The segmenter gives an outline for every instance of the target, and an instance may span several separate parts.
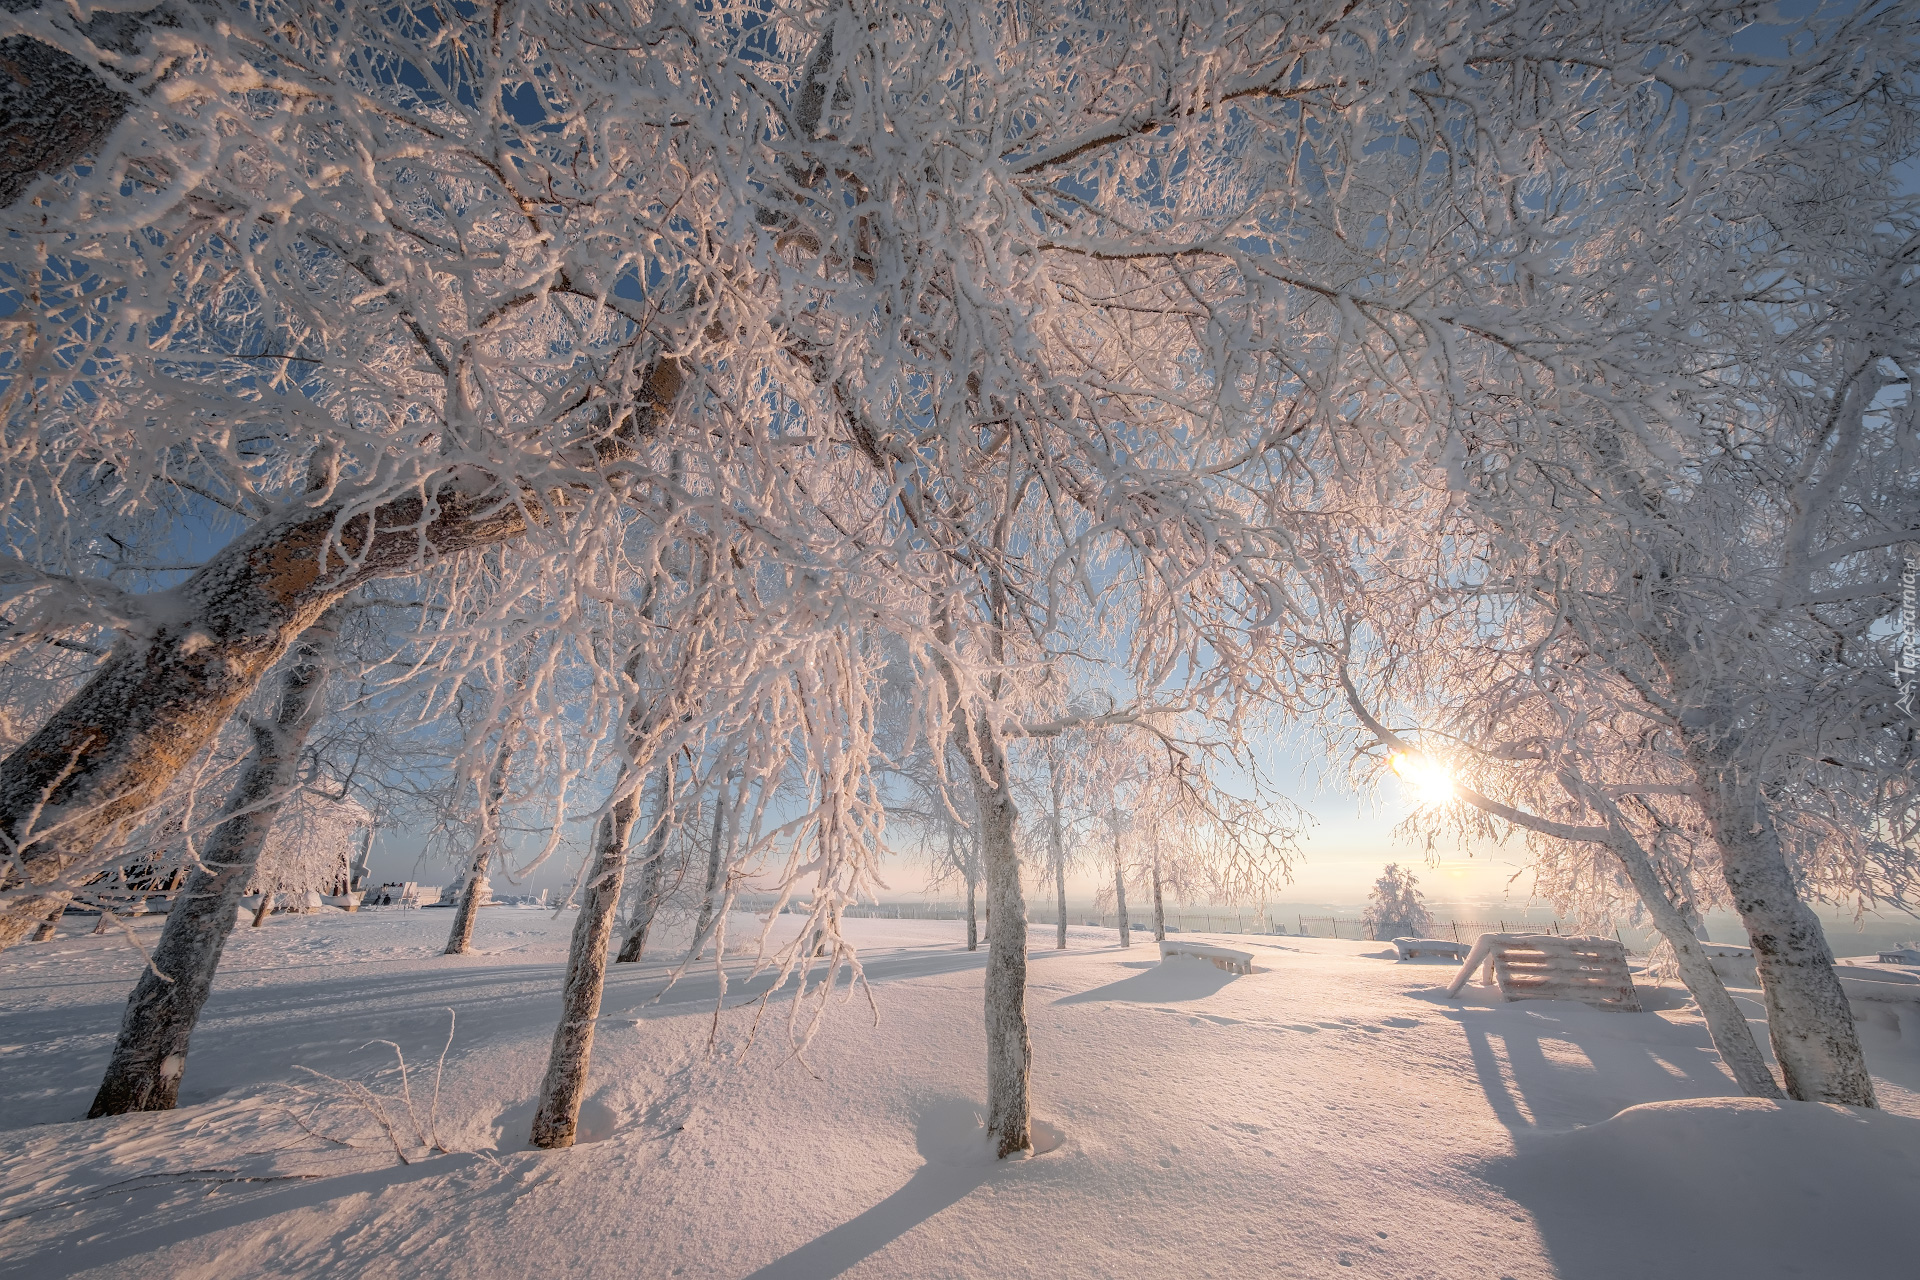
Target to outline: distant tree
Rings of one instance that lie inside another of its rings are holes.
[[[1422,901],[1423,896],[1417,888],[1417,880],[1410,869],[1404,869],[1397,864],[1388,864],[1370,896],[1370,904],[1362,916],[1372,938],[1383,940],[1399,937],[1421,937],[1432,931],[1432,918]]]

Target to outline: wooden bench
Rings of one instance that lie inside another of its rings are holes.
[[[1469,951],[1468,945],[1446,940],[1407,938],[1395,938],[1390,941],[1397,951],[1400,961],[1429,957],[1446,957],[1458,963],[1464,959]]]
[[[1446,991],[1449,997],[1456,997],[1476,968],[1495,978],[1505,1000],[1542,999],[1569,999],[1616,1011],[1641,1012],[1641,1006],[1632,983],[1624,946],[1616,939],[1529,934],[1482,934],[1475,942],[1461,970]]]
[[[1252,973],[1253,953],[1231,948],[1189,941],[1162,940],[1159,944],[1162,961],[1178,955],[1206,960],[1217,968],[1230,973],[1248,975]]]

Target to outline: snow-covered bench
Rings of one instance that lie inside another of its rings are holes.
[[[1184,956],[1206,960],[1221,970],[1236,974],[1252,974],[1253,953],[1232,948],[1190,941],[1162,940],[1159,945],[1162,960],[1177,956]]]
[[[1920,976],[1889,965],[1841,962],[1834,967],[1856,1021],[1862,1024],[1882,1026],[1904,1041],[1910,1041],[1920,1027]]]
[[[1395,938],[1390,942],[1396,948],[1399,960],[1409,960],[1432,956],[1450,958],[1458,962],[1463,960],[1469,952],[1469,945],[1446,940],[1411,938]]]
[[[1510,1001],[1526,999],[1572,999],[1613,1011],[1642,1011],[1632,982],[1623,944],[1614,939],[1533,934],[1488,934],[1480,935],[1446,994],[1454,998],[1477,968],[1496,979],[1504,998]]]
[[[1700,947],[1724,985],[1731,987],[1753,988],[1759,986],[1756,963],[1752,948],[1747,945],[1702,942]]]

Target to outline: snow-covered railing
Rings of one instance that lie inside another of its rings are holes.
[[[1481,934],[1446,993],[1456,997],[1477,967],[1495,978],[1505,999],[1573,999],[1610,1010],[1639,1012],[1641,1007],[1628,970],[1625,947],[1616,939],[1529,934]]]
[[[1253,953],[1232,948],[1189,941],[1162,940],[1159,945],[1162,960],[1177,956],[1186,956],[1206,960],[1221,970],[1236,974],[1252,974]]]

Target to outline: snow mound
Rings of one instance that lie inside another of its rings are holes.
[[[1883,1112],[1820,1104],[1737,1098],[1716,1098],[1635,1105],[1598,1125],[1523,1141],[1518,1155],[1487,1167],[1486,1177],[1533,1214],[1562,1280],[1614,1280],[1619,1277],[1749,1280],[1761,1276],[1859,1276],[1911,1274],[1911,1243],[1892,1224],[1908,1220],[1920,1191],[1920,1120]]]

